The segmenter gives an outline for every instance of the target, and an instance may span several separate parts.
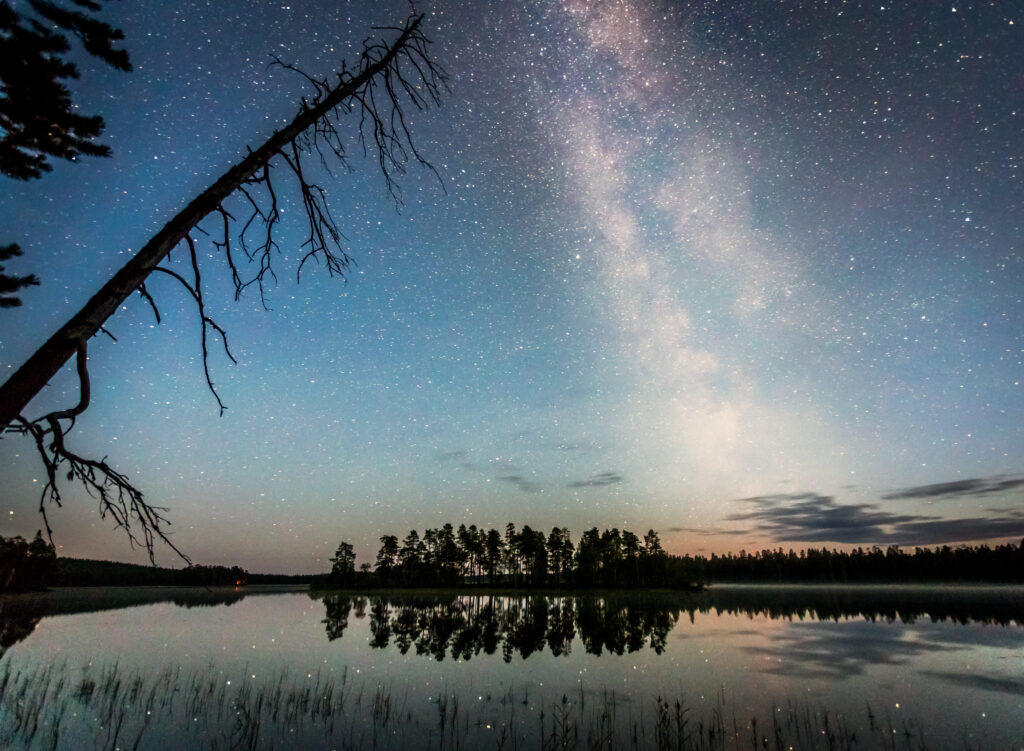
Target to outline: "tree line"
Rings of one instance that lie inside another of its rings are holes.
[[[10,537],[0,536],[0,592],[21,592],[45,590],[52,586],[80,587],[87,586],[243,586],[250,582],[250,574],[240,566],[194,565],[180,569],[173,569],[109,561],[58,557],[53,545],[44,539],[42,532],[38,531],[31,543],[20,536]],[[277,583],[261,579],[294,579],[294,577],[255,576],[263,583]]]
[[[365,562],[356,572],[354,547],[345,540],[338,545],[329,575],[314,578],[313,588],[334,588],[355,586],[414,587],[474,585],[540,587],[653,587],[692,588],[714,582],[889,582],[979,581],[1024,582],[1024,539],[1020,545],[915,547],[912,552],[895,545],[847,550],[809,548],[798,552],[781,548],[722,555],[670,555],[663,550],[657,532],[650,530],[641,538],[629,530],[590,528],[574,545],[569,528],[554,526],[548,534],[525,525],[520,529],[510,522],[503,531],[448,523],[437,529],[411,530],[401,542],[396,535],[382,535],[374,563]]]
[[[56,576],[51,583],[56,586],[74,586],[79,587],[102,586],[244,586],[249,583],[250,575],[246,570],[238,566],[208,565],[193,565],[179,569],[175,569],[118,562],[71,558],[58,558]]]
[[[352,544],[342,541],[333,557],[331,573],[314,581],[314,587],[382,586],[415,587],[473,585],[538,587],[542,586],[609,587],[689,587],[696,583],[688,564],[680,557],[667,554],[662,547],[657,532],[650,530],[642,538],[628,530],[591,528],[574,544],[569,528],[554,526],[548,534],[525,525],[520,529],[510,522],[503,531],[447,523],[439,528],[428,528],[422,534],[412,529],[401,542],[396,535],[382,535],[374,564],[364,563],[357,573],[355,566],[356,555]]]
[[[41,531],[37,532],[31,543],[19,536],[9,538],[0,536],[0,592],[19,592],[41,590],[49,586],[55,578],[57,568],[55,548],[43,538]]]
[[[876,545],[867,549],[860,547],[847,551],[811,548],[797,552],[793,550],[767,549],[752,553],[741,550],[739,554],[686,557],[687,564],[703,582],[749,582],[753,583],[794,582],[884,583],[969,581],[978,582],[1024,582],[1024,539],[1019,546],[1012,543],[997,545],[916,547],[911,551],[892,544],[884,549]]]

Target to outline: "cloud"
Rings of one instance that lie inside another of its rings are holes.
[[[754,509],[727,515],[726,520],[753,525],[749,532],[768,535],[775,541],[922,546],[964,541],[1024,537],[1024,514],[1012,510],[992,515],[950,519],[932,515],[898,514],[882,509],[876,504],[838,504],[833,497],[808,492],[781,495],[769,495],[740,499],[741,503],[753,505]]]
[[[470,460],[468,451],[464,450],[454,450],[450,451],[440,452],[436,455],[439,464],[454,466],[463,469],[471,470],[476,469],[474,463]]]
[[[770,534],[777,541],[824,541],[852,543],[874,541],[886,538],[888,533],[883,526],[927,520],[931,518],[917,515],[897,515],[880,509],[874,504],[839,505],[832,497],[809,492],[761,496],[741,499],[741,502],[757,506],[754,510],[727,515],[726,520],[753,523],[757,532]]]
[[[572,488],[597,487],[609,486],[623,482],[623,477],[615,472],[602,472],[584,480],[578,480],[567,483],[567,487]]]
[[[880,497],[886,500],[951,498],[969,496],[975,497],[1004,492],[1024,486],[1024,478],[1015,478],[1005,479],[1000,476],[990,478],[977,478],[919,486],[895,490]]]
[[[713,527],[702,528],[688,527],[670,527],[664,530],[665,533],[684,533],[710,537],[722,535],[731,536],[740,536],[749,534],[751,530],[745,529],[728,529]]]
[[[497,479],[511,484],[523,492],[532,493],[540,492],[542,488],[539,484],[527,479],[521,475],[515,474],[513,475],[499,476]]]
[[[898,525],[891,535],[888,541],[896,544],[909,546],[913,545],[922,546],[965,541],[1006,538],[1024,538],[1024,518],[1018,514],[1004,516],[951,519],[935,519]]]
[[[1013,508],[1009,507],[992,507],[986,509],[987,513],[998,515],[1015,515],[1024,520],[1024,509]]]
[[[566,452],[584,452],[591,451],[595,448],[592,444],[584,443],[574,443],[562,442],[555,446],[555,451]]]

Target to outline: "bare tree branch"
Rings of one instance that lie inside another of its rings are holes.
[[[161,323],[161,317],[157,306],[154,300],[147,290],[145,283],[139,284],[138,292],[150,305],[155,317],[157,325]]]
[[[157,266],[153,270],[164,273],[179,281],[194,299],[201,325],[201,348],[204,373],[208,387],[218,404],[221,416],[227,409],[215,388],[209,369],[208,328],[213,329],[220,335],[224,351],[233,364],[237,362],[230,350],[225,330],[206,314],[206,309],[201,286],[201,276],[195,244],[190,235],[185,237],[190,252],[190,256],[194,277],[194,282],[190,283],[178,273],[165,267]]]
[[[160,540],[188,561],[166,536],[164,508],[150,506],[127,478],[102,460],[93,460],[75,454],[65,446],[65,436],[88,405],[89,385],[85,354],[86,342],[100,331],[109,334],[104,325],[127,297],[137,291],[161,322],[159,311],[145,284],[150,272],[160,271],[178,280],[193,298],[201,325],[200,342],[205,380],[223,415],[225,406],[215,388],[209,365],[208,336],[211,329],[220,336],[226,355],[234,362],[225,332],[207,313],[196,246],[191,234],[210,213],[219,215],[222,228],[212,243],[223,254],[233,282],[236,301],[249,286],[257,287],[264,307],[267,282],[277,279],[273,266],[280,215],[272,161],[278,156],[296,181],[308,228],[296,276],[310,259],[343,279],[353,260],[343,245],[344,237],[330,211],[325,189],[309,180],[302,155],[315,154],[329,172],[329,156],[349,170],[340,125],[343,116],[359,108],[359,139],[365,155],[374,149],[387,191],[398,208],[402,203],[398,180],[412,159],[441,177],[416,149],[402,107],[410,104],[419,110],[438,103],[448,84],[445,72],[428,54],[429,41],[421,29],[423,16],[411,16],[403,26],[378,29],[395,38],[367,41],[354,72],[343,63],[332,86],[275,59],[274,64],[299,73],[315,90],[311,101],[303,98],[296,118],[231,168],[172,219],[65,324],[0,387],[0,432],[31,433],[43,460],[48,479],[40,502],[45,521],[47,502],[61,503],[56,470],[66,463],[68,480],[78,479],[100,502],[100,511],[125,530],[131,543],[145,546],[152,560],[154,542]],[[27,406],[77,351],[82,398],[76,407],[29,420],[21,416]],[[193,281],[160,263],[182,242],[188,247]],[[240,224],[223,204],[237,192],[251,210]],[[248,278],[243,272],[236,246],[255,269]]]
[[[79,481],[90,496],[98,499],[100,518],[112,517],[116,527],[124,530],[132,546],[144,547],[154,564],[154,546],[157,539],[165,544],[191,566],[191,559],[172,542],[166,529],[170,523],[164,515],[166,508],[150,505],[139,490],[133,486],[126,476],[107,464],[106,459],[96,460],[81,456],[66,448],[65,437],[74,426],[75,420],[89,405],[91,392],[87,364],[86,344],[82,343],[77,350],[76,364],[80,387],[80,401],[74,408],[51,412],[31,422],[20,417],[8,428],[12,432],[30,433],[44,466],[47,479],[40,496],[39,509],[49,541],[53,543],[53,532],[48,513],[49,504],[62,507],[62,497],[58,481],[58,472],[66,472],[67,481]]]

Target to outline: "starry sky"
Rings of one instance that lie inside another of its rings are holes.
[[[195,310],[169,276],[150,281],[163,322],[135,295],[90,345],[93,403],[68,440],[74,448],[107,458],[169,512],[175,543],[200,563],[239,564],[254,572],[322,572],[341,538],[371,561],[380,536],[444,524],[568,526],[576,538],[590,526],[657,530],[670,553],[722,552],[769,547],[925,545],[1017,541],[1024,535],[1024,269],[1024,16],[1009,2],[582,2],[442,0],[419,8],[452,88],[439,108],[409,114],[417,145],[441,176],[410,166],[397,209],[373,161],[360,155],[357,120],[347,119],[352,171],[319,176],[356,264],[344,282],[307,266],[295,282],[303,227],[285,222],[266,312],[254,293],[234,302],[228,269],[208,238],[197,231],[208,306],[229,337],[236,365],[214,349],[210,369],[228,411],[222,416],[204,383]],[[82,54],[74,95],[83,112],[103,115],[112,158],[63,163],[34,183],[0,182],[5,243],[18,241],[27,253],[7,270],[41,276],[18,309],[0,311],[0,372],[14,370],[175,212],[293,115],[309,84],[295,72],[267,65],[274,56],[321,77],[356,57],[373,25],[402,23],[409,11],[403,2],[107,2],[101,17],[124,30],[135,71],[121,74]],[[65,487],[66,506],[51,513],[60,554],[143,562],[85,494]],[[0,440],[3,474],[1,535],[35,534],[42,466],[27,438]],[[70,368],[32,404],[30,415],[78,401]],[[280,192],[287,217],[300,209],[282,171]],[[187,253],[177,250],[169,266],[187,270]],[[179,564],[165,548],[158,562]]]

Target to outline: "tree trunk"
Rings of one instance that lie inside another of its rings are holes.
[[[187,235],[191,230],[287,145],[387,68],[421,23],[422,17],[418,17],[404,29],[401,35],[380,59],[346,81],[341,82],[313,107],[303,109],[286,128],[274,133],[264,144],[230,169],[170,221],[86,303],[84,307],[52,336],[0,388],[0,432],[10,425],[71,357],[79,347],[100,330],[106,321],[129,296],[140,287],[153,270]]]

